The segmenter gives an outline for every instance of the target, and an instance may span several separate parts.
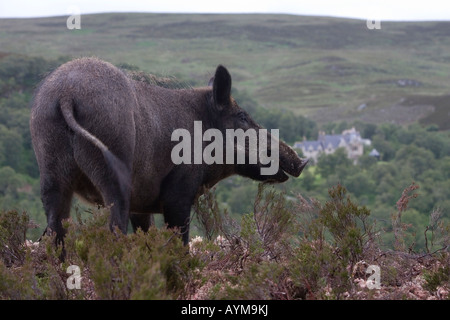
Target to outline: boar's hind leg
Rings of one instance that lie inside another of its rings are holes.
[[[89,142],[77,137],[75,140],[75,158],[77,163],[80,168],[98,190],[102,196],[104,205],[110,208],[111,213],[110,226],[112,230],[117,226],[123,233],[126,233],[129,219],[130,186],[131,176],[130,170],[123,166],[119,169],[112,166],[110,161],[108,161],[101,151]]]
[[[71,203],[73,192],[72,187],[69,185],[70,177],[57,177],[54,172],[64,172],[69,173],[74,171],[68,169],[67,165],[63,171],[52,165],[52,168],[48,170],[41,170],[41,197],[47,218],[47,227],[43,234],[51,235],[53,232],[56,233],[56,244],[62,244],[65,233],[65,231],[62,225],[62,220],[69,218]]]

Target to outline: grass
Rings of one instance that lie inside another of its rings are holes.
[[[260,105],[270,108],[287,108],[321,122],[340,120],[350,121],[359,119],[375,122],[384,122],[393,119],[399,123],[409,123],[424,117],[446,126],[426,109],[411,118],[401,119],[406,109],[396,107],[401,99],[416,96],[430,97],[430,103],[434,103],[434,98],[448,93],[449,56],[450,41],[446,35],[450,22],[384,22],[381,30],[368,30],[365,21],[320,17],[307,17],[287,15],[224,15],[152,14],[125,13],[115,14],[81,15],[81,30],[67,30],[65,17],[30,19],[0,19],[0,47],[1,51],[53,58],[61,56],[76,57],[94,55],[118,64],[126,63],[138,66],[142,70],[158,74],[176,76],[197,85],[205,85],[217,64],[225,64],[230,70],[236,87],[249,93]],[[420,87],[397,86],[398,79],[410,79],[420,82]],[[359,113],[357,107],[365,102],[368,107]],[[385,107],[398,116],[385,115]]]

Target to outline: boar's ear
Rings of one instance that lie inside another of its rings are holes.
[[[214,82],[214,78],[215,80],[214,76],[212,77],[211,78],[208,83],[208,87],[212,87]]]
[[[216,106],[229,106],[231,101],[231,88],[232,82],[231,77],[229,73],[226,68],[221,65],[219,65],[216,70],[216,72],[213,81],[213,95],[214,101]]]

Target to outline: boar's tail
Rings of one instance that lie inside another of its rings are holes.
[[[85,129],[78,123],[74,117],[73,106],[73,101],[68,101],[62,100],[60,106],[61,104],[61,111],[66,122],[69,127],[75,132],[82,136],[89,141],[99,148],[103,153],[110,152],[107,146],[100,140]]]
[[[130,185],[130,180],[127,174],[130,171],[123,162],[114,155],[103,142],[89,132],[80,125],[76,120],[74,116],[73,106],[73,102],[70,98],[70,100],[60,100],[60,106],[62,114],[67,124],[73,131],[82,136],[93,144],[101,150],[104,157],[108,165],[118,178],[122,193],[126,194],[129,189]]]

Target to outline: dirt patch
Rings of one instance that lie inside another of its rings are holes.
[[[409,106],[407,107],[418,105],[430,105],[434,107],[434,110],[419,119],[419,122],[425,125],[435,124],[438,125],[440,130],[450,130],[450,95],[443,95],[441,96],[411,96],[406,98],[402,103],[403,106]]]

